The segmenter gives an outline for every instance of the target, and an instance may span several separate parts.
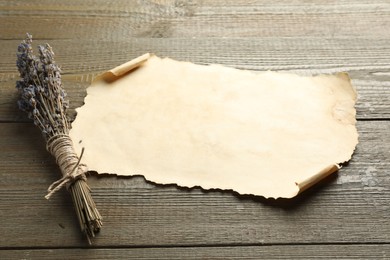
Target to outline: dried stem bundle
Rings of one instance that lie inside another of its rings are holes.
[[[19,108],[27,113],[29,118],[33,120],[35,125],[39,127],[47,143],[47,150],[55,157],[63,175],[61,179],[53,183],[48,189],[48,193],[45,197],[48,199],[57,191],[65,186],[71,194],[74,205],[82,232],[85,233],[89,243],[102,226],[102,218],[97,209],[90,193],[90,189],[87,184],[85,173],[88,171],[85,165],[80,164],[80,159],[74,151],[72,142],[68,134],[70,126],[66,113],[69,104],[66,98],[66,93],[62,87],[60,69],[54,61],[54,54],[51,47],[47,44],[44,46],[38,46],[39,54],[39,58],[33,54],[32,43],[32,36],[28,34],[26,38],[18,47],[17,54],[17,65],[21,79],[16,82],[16,86],[20,95],[18,102]]]

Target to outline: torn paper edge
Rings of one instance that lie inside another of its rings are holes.
[[[118,66],[99,75],[93,79],[92,83],[93,83],[99,80],[103,80],[108,82],[112,82],[118,79],[122,76],[128,73],[137,68],[146,62],[154,54],[146,53],[142,55]],[[304,180],[300,180],[295,182],[298,189],[297,193],[288,198],[294,197],[299,194],[303,192],[317,183],[334,173],[338,171],[341,167],[337,164],[333,164],[326,167],[322,170],[316,174]],[[348,80],[351,83],[351,80],[347,72],[337,72],[336,75],[343,78]],[[354,101],[356,105],[357,95],[356,90],[353,85],[350,84],[355,95]],[[137,174],[132,176],[142,176],[148,181],[153,183],[160,184],[158,183],[147,179],[142,175]],[[185,187],[187,186],[182,186],[175,183],[171,183],[180,187]],[[115,173],[113,173],[117,176],[122,176]],[[352,153],[354,153],[356,146]],[[218,188],[212,188],[215,189],[220,189]],[[203,187],[199,186],[203,189]]]

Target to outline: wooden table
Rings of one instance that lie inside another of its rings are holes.
[[[0,259],[208,259],[347,258],[390,259],[390,0],[297,1],[283,0],[274,1],[258,0],[151,0],[127,1],[72,0],[66,1],[52,0],[4,1],[0,2],[0,248]],[[351,162],[334,176],[292,200],[268,200],[258,197],[238,195],[228,191],[204,191],[198,188],[186,189],[149,183],[141,177],[90,176],[88,181],[93,190],[93,196],[104,219],[104,227],[90,247],[80,233],[69,194],[63,190],[48,201],[44,199],[47,187],[61,175],[52,157],[46,151],[41,134],[17,107],[15,82],[18,78],[15,62],[16,48],[27,32],[32,33],[36,43],[50,42],[57,55],[56,59],[63,69],[63,82],[71,101],[71,117],[75,116],[74,108],[82,105],[85,90],[94,75],[147,52],[202,64],[217,63],[242,69],[290,71],[302,74],[312,74],[348,71],[359,94],[357,113],[360,142]]]

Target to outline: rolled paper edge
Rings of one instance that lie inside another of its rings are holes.
[[[118,66],[99,75],[93,79],[92,83],[97,81],[102,80],[109,82],[111,82],[132,70],[140,66],[149,59],[152,55],[153,54],[147,53],[144,54],[136,58]]]
[[[341,167],[337,164],[333,164],[326,167],[322,170],[316,174],[305,180],[298,182],[295,183],[297,186],[299,190],[297,194],[298,194],[306,190],[315,184],[319,182],[327,177],[333,173],[337,172]]]

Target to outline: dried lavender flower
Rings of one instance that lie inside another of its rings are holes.
[[[20,109],[28,113],[28,115],[41,130],[45,139],[48,140],[57,134],[68,134],[69,130],[69,125],[66,113],[68,106],[68,102],[65,98],[66,94],[62,87],[61,78],[61,71],[54,61],[54,53],[49,44],[38,46],[39,58],[34,55],[32,45],[32,36],[28,33],[26,39],[18,46],[17,53],[17,67],[20,73],[21,79],[17,81],[16,85],[20,95],[20,99],[18,103]]]
[[[69,103],[66,99],[66,93],[62,87],[61,76],[61,70],[54,60],[54,53],[50,45],[48,44],[38,46],[39,57],[34,55],[32,45],[32,36],[28,33],[26,39],[20,43],[17,49],[17,60],[16,65],[20,73],[21,79],[16,82],[16,87],[19,93],[20,98],[17,103],[20,109],[26,112],[29,118],[33,120],[35,125],[39,127],[47,143],[47,149],[55,157],[63,175],[61,179],[53,183],[48,190],[47,199],[58,190],[65,186],[70,191],[82,232],[86,234],[87,240],[91,243],[90,238],[95,236],[95,233],[99,231],[102,225],[101,217],[90,194],[90,190],[86,182],[86,178],[85,173],[88,171],[85,164],[80,164],[80,159],[75,152],[69,135],[69,122],[66,113]]]

